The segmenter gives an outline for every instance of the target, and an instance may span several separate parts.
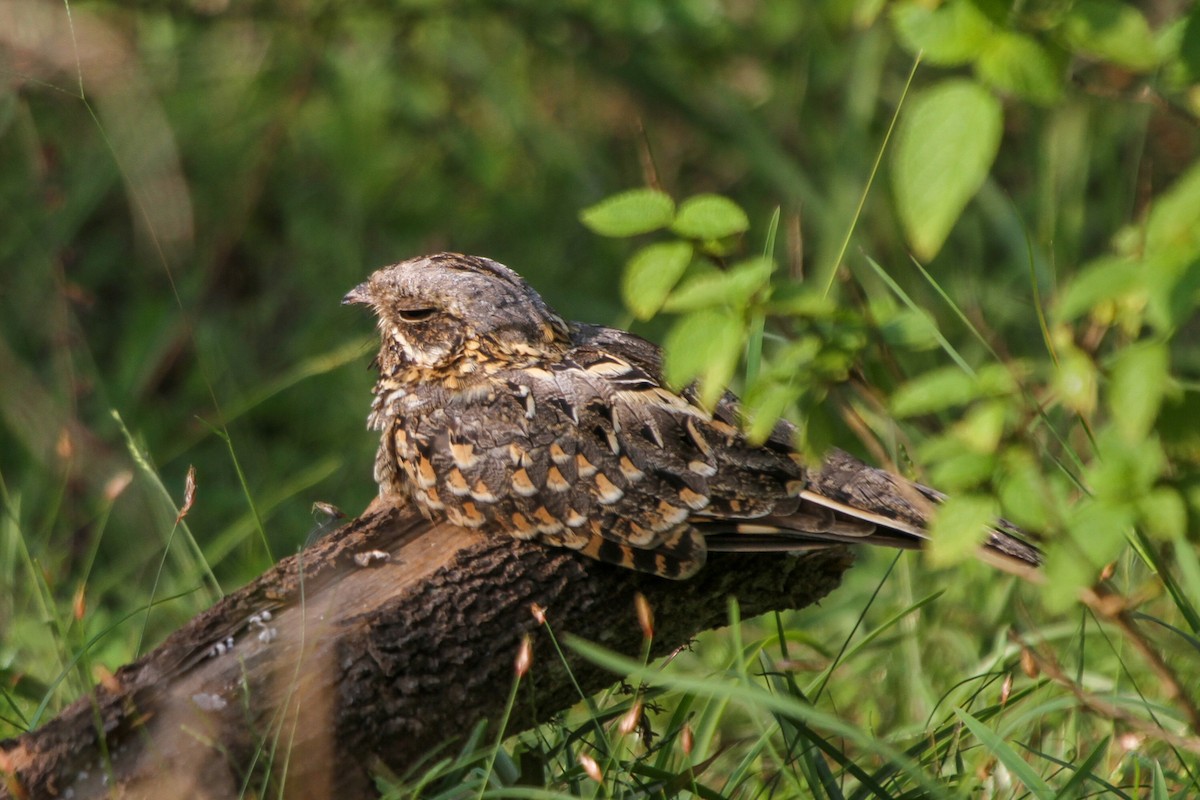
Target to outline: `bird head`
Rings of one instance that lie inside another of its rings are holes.
[[[379,366],[384,370],[407,366],[436,370],[483,360],[525,361],[542,356],[562,346],[569,338],[568,326],[519,275],[503,265],[486,258],[450,253],[442,253],[407,260],[378,270],[344,297],[343,304],[368,305],[376,315],[382,340]]]

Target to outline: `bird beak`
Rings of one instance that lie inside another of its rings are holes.
[[[369,282],[363,282],[354,288],[343,297],[342,305],[353,305],[357,304],[364,305],[372,305],[372,299]]]

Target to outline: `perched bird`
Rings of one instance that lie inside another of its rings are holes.
[[[369,426],[382,434],[374,471],[383,501],[415,504],[427,517],[573,549],[600,560],[673,579],[688,578],[703,566],[708,550],[795,551],[861,542],[907,548],[920,546],[931,506],[942,497],[936,492],[866,465],[843,451],[833,451],[818,469],[807,468],[794,448],[794,426],[780,421],[765,444],[751,444],[740,431],[738,400],[728,393],[709,411],[690,387],[678,392],[662,384],[660,350],[649,342],[622,330],[565,321],[516,273],[495,261],[476,256],[444,253],[408,260],[379,270],[345,296],[343,303],[368,305],[376,315],[382,340]],[[1001,521],[983,549],[1002,562],[1037,564],[1040,555]]]

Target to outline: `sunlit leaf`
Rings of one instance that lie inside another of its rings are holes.
[[[1106,399],[1110,415],[1118,432],[1129,442],[1136,442],[1148,435],[1154,425],[1169,378],[1169,354],[1166,346],[1160,342],[1150,342],[1126,347],[1119,352],[1112,365]]]
[[[891,405],[893,413],[900,418],[939,411],[968,403],[978,396],[979,388],[975,378],[955,367],[945,367],[924,374],[902,385],[893,395]]]
[[[934,65],[951,66],[965,63],[975,58],[984,47],[993,29],[989,20],[969,0],[952,0],[935,9],[925,2],[898,3],[893,6],[891,18],[899,40],[910,53],[922,52],[925,59]]]
[[[1179,492],[1169,487],[1164,486],[1156,488],[1142,498],[1137,504],[1140,515],[1147,532],[1161,539],[1177,541],[1182,540],[1186,535],[1188,527],[1188,517],[1186,505]]]
[[[1200,246],[1192,251],[1192,258],[1183,268],[1173,272],[1167,280],[1160,281],[1148,294],[1146,309],[1146,320],[1159,331],[1165,333],[1172,333],[1181,325],[1187,322],[1197,311],[1200,298],[1200,256]]]
[[[958,449],[947,458],[930,464],[930,481],[940,489],[953,493],[977,488],[990,480],[996,469],[996,457],[991,453],[982,453],[964,449],[959,445]]]
[[[980,369],[976,375],[970,375],[954,365],[927,372],[901,386],[892,396],[892,410],[895,415],[903,417],[935,412],[966,404],[978,398],[1013,394],[1019,387],[1012,370],[1021,371],[1021,364],[1015,361],[1012,365],[990,364]]]
[[[1111,61],[1134,70],[1144,70],[1153,67],[1157,61],[1153,37],[1147,20],[1134,5],[1118,0],[1077,0],[1071,6],[1062,27],[1064,37],[1072,49]]]
[[[1136,506],[1130,502],[1109,502],[1088,498],[1080,502],[1068,515],[1067,530],[1075,541],[1077,552],[1086,554],[1084,561],[1092,570],[1096,570],[1116,557],[1124,547],[1136,517]]]
[[[1163,448],[1156,437],[1150,436],[1138,441],[1130,441],[1120,436],[1109,426],[1097,433],[1097,448],[1102,457],[1091,463],[1085,472],[1085,481],[1092,491],[1096,499],[1113,503],[1124,503],[1129,502],[1147,493],[1165,470],[1167,463]]]
[[[754,258],[735,265],[724,271],[714,270],[690,277],[673,291],[662,306],[668,312],[684,312],[719,306],[744,307],[754,295],[768,284],[773,270],[773,262],[766,258]]]
[[[1002,111],[999,103],[989,92],[973,81],[952,79],[926,90],[910,101],[901,118],[892,159],[892,183],[898,213],[907,238],[918,257],[927,261],[935,256],[968,202],[985,180],[998,150],[1002,127]]]
[[[1089,311],[1100,303],[1142,287],[1140,280],[1141,270],[1140,265],[1132,259],[1120,257],[1105,257],[1088,263],[1067,286],[1061,293],[1056,304],[1056,317],[1061,321],[1070,321]]]
[[[1081,589],[1095,581],[1099,571],[1099,566],[1079,557],[1074,547],[1061,546],[1050,549],[1042,569],[1046,577],[1040,596],[1049,609],[1061,611],[1069,608],[1076,603]]]
[[[664,342],[664,374],[669,384],[677,387],[685,385],[693,380],[699,380],[701,400],[707,406],[712,406],[734,375],[744,344],[746,333],[744,322],[740,315],[728,310],[704,309],[684,316],[671,328]]]
[[[1097,402],[1097,386],[1098,382],[1096,366],[1087,355],[1075,349],[1071,349],[1061,354],[1055,374],[1054,384],[1060,399],[1066,407],[1086,417],[1090,416],[1095,410]]]
[[[749,439],[753,442],[763,442],[769,437],[778,420],[782,417],[802,393],[803,387],[796,382],[783,382],[771,380],[759,380],[747,391],[743,400],[743,410],[747,417],[746,432]]]
[[[649,319],[660,309],[668,294],[682,276],[692,258],[692,244],[685,242],[667,242],[649,245],[635,253],[622,276],[621,288],[623,300],[638,319]]]
[[[1057,101],[1062,95],[1063,83],[1062,68],[1042,45],[1032,38],[1013,31],[1005,31],[994,36],[979,54],[975,64],[976,73],[981,80],[998,89],[1043,105],[1048,105]]]
[[[968,403],[979,395],[979,387],[974,377],[955,367],[945,367],[924,374],[902,385],[893,395],[891,405],[893,413],[899,417],[904,417],[935,412]]]
[[[669,196],[659,190],[643,188],[626,191],[607,198],[583,210],[580,214],[580,221],[592,231],[600,235],[612,237],[629,237],[667,227],[671,223],[674,213],[674,202]]]
[[[719,239],[746,231],[749,227],[749,219],[741,207],[727,198],[717,195],[699,195],[688,199],[681,204],[671,227],[672,231],[685,238],[704,240]]]
[[[822,350],[813,363],[814,372],[821,377],[838,381],[846,380],[849,376],[849,372],[854,364],[853,350],[830,347]]]
[[[771,314],[785,314],[809,318],[827,318],[837,314],[838,307],[834,299],[820,290],[812,288],[806,285],[785,283],[774,290],[768,308]]]
[[[932,562],[939,565],[946,565],[959,562],[971,556],[986,539],[989,527],[997,517],[997,510],[993,499],[982,495],[960,494],[951,497],[938,507],[930,528],[930,540],[929,555]]]
[[[1151,254],[1159,254],[1165,251],[1180,250],[1194,259],[1196,250],[1200,248],[1200,164],[1193,164],[1183,175],[1176,179],[1170,187],[1155,198],[1141,235],[1144,251]]]
[[[933,317],[922,309],[899,308],[895,310],[884,320],[879,320],[879,333],[888,344],[915,350],[931,349],[938,346],[937,325]]]
[[[1055,487],[1048,477],[1042,473],[1032,455],[1025,450],[1014,448],[1005,454],[998,482],[999,495],[1005,516],[1017,524],[1036,530],[1044,529],[1051,520],[1051,501]]]
[[[971,450],[980,453],[994,454],[998,447],[1005,428],[1005,422],[1007,415],[1007,405],[1001,401],[991,401],[976,405],[953,428],[954,436]]]

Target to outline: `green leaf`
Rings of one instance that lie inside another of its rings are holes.
[[[958,450],[947,458],[931,465],[930,472],[931,482],[943,490],[953,493],[974,489],[990,480],[996,470],[996,457],[990,453],[981,453],[962,449],[960,445]]]
[[[749,440],[754,443],[762,443],[769,437],[778,421],[796,401],[803,392],[803,388],[795,382],[785,383],[773,380],[760,379],[746,391],[743,401],[743,410],[747,418],[746,433]]]
[[[784,283],[774,289],[767,311],[772,314],[822,319],[833,317],[840,311],[834,299],[819,290],[802,284]]]
[[[998,482],[999,495],[1004,515],[1015,523],[1036,530],[1044,529],[1051,521],[1055,485],[1041,472],[1035,459],[1027,450],[1013,448],[1004,454],[1002,474]]]
[[[1096,580],[1099,568],[1086,559],[1079,556],[1074,547],[1054,546],[1049,549],[1043,569],[1047,578],[1039,594],[1050,610],[1061,611],[1068,609],[1075,603],[1082,588],[1091,584]]]
[[[1059,295],[1056,305],[1056,319],[1064,322],[1072,320],[1088,312],[1100,303],[1142,288],[1140,265],[1131,259],[1122,257],[1103,257],[1087,264]]]
[[[929,556],[932,563],[943,566],[960,562],[973,555],[986,538],[989,528],[997,518],[996,507],[991,498],[982,495],[960,494],[949,498],[937,508],[930,529],[930,539]]]
[[[684,312],[720,306],[738,308],[744,308],[753,296],[769,284],[774,265],[770,258],[758,257],[733,265],[727,271],[712,270],[694,276],[685,281],[671,294],[663,305],[664,310],[671,312]]]
[[[953,431],[956,438],[970,450],[979,453],[992,454],[996,452],[1004,432],[1008,408],[1007,403],[994,400],[979,404],[971,409],[962,420],[954,426]]]
[[[813,371],[820,376],[838,382],[842,382],[848,379],[850,371],[854,365],[855,358],[849,350],[842,350],[830,347],[823,350],[813,362]]]
[[[1169,487],[1162,486],[1154,489],[1137,502],[1138,511],[1147,532],[1154,536],[1165,540],[1182,542],[1187,532],[1188,518],[1186,505],[1180,493]]]
[[[1097,371],[1095,365],[1087,355],[1073,348],[1061,354],[1054,378],[1054,386],[1063,404],[1068,408],[1088,418],[1094,412],[1097,401]]]
[[[1148,278],[1149,288],[1146,307],[1146,320],[1157,330],[1173,334],[1177,328],[1191,319],[1197,310],[1200,293],[1200,248],[1192,256],[1193,260],[1181,269],[1171,270],[1170,274],[1159,280]]]
[[[1154,760],[1154,766],[1153,783],[1152,787],[1151,800],[1169,800],[1170,795],[1160,761]]]
[[[875,316],[879,323],[879,332],[885,342],[891,345],[913,350],[924,350],[936,348],[939,344],[937,325],[933,317],[923,309],[900,308],[891,311],[886,318]]]
[[[1058,101],[1062,94],[1062,68],[1037,41],[1020,33],[1005,31],[993,37],[977,58],[975,68],[977,76],[990,86],[1042,105],[1049,105]]]
[[[1145,319],[1158,330],[1170,332],[1194,315],[1200,288],[1200,166],[1194,165],[1171,184],[1169,189],[1156,197],[1144,224],[1127,226],[1118,238],[1120,243],[1137,263],[1136,291],[1145,299]]]
[[[669,242],[649,245],[635,253],[628,264],[622,278],[621,289],[623,300],[638,319],[650,319],[661,307],[667,296],[686,270],[691,260],[693,252],[692,245],[686,242]]]
[[[1137,442],[1131,442],[1118,435],[1111,427],[1105,427],[1097,434],[1097,448],[1100,458],[1090,463],[1085,472],[1085,484],[1090,487],[1096,499],[1113,504],[1122,504],[1148,493],[1166,469],[1167,459],[1159,441],[1154,435]]]
[[[918,257],[926,261],[936,255],[968,202],[984,182],[998,150],[1002,129],[1002,111],[999,103],[989,92],[973,81],[952,79],[926,90],[910,102],[901,119],[892,160],[892,182],[898,213],[907,238]]]
[[[746,231],[749,227],[749,220],[744,211],[734,202],[722,196],[709,194],[691,197],[681,204],[671,228],[673,232],[685,238],[701,240],[715,240]]]
[[[984,46],[994,28],[986,17],[968,0],[953,0],[937,8],[929,8],[927,3],[911,2],[893,5],[891,18],[899,41],[911,53],[923,52],[925,59],[934,65],[951,66],[966,63],[974,59]]]
[[[674,201],[667,195],[659,190],[644,188],[626,191],[607,198],[583,210],[580,214],[580,221],[593,232],[603,236],[622,238],[634,236],[663,228],[671,224],[674,213]]]
[[[1019,391],[1017,376],[1025,372],[1025,365],[1019,359],[1006,363],[990,363],[979,369],[977,377],[983,394],[989,396],[1011,395]]]
[[[1001,736],[964,710],[957,708],[953,710],[960,720],[994,757],[1007,768],[1014,777],[1039,800],[1053,800],[1057,796],[1054,791],[1034,770],[1021,754],[1005,741]]]
[[[1154,426],[1169,379],[1169,355],[1166,345],[1161,342],[1149,342],[1124,347],[1113,361],[1106,399],[1110,414],[1117,432],[1128,442],[1135,443],[1145,438]]]
[[[695,380],[700,380],[700,400],[707,407],[712,407],[734,375],[745,341],[746,331],[744,322],[740,315],[728,310],[705,309],[684,316],[669,330],[664,343],[664,375],[670,386],[681,387]]]
[[[1089,572],[1094,573],[1103,565],[1117,557],[1125,545],[1136,516],[1135,504],[1124,502],[1107,502],[1091,498],[1086,498],[1079,502],[1069,515],[1066,528],[1076,543],[1076,559],[1088,565]]]
[[[968,374],[957,366],[948,366],[925,373],[901,386],[892,396],[892,411],[896,416],[903,417],[935,412],[966,404],[978,398],[1013,394],[1020,387],[1008,365],[1000,364],[990,364],[980,369],[977,375]]]
[[[836,444],[842,433],[843,423],[834,410],[832,403],[825,402],[828,393],[821,391],[809,391],[804,393],[798,401],[800,425],[798,435],[798,447],[810,463],[818,463]]]
[[[1157,61],[1154,39],[1146,19],[1134,6],[1120,0],[1077,0],[1071,7],[1062,25],[1062,33],[1068,45],[1073,49],[1136,70],[1146,70],[1154,67]]]
[[[1181,251],[1193,259],[1200,246],[1200,164],[1194,164],[1165,191],[1155,198],[1143,231],[1139,231],[1139,244],[1147,254],[1162,254]]]
[[[956,367],[945,367],[925,374],[904,384],[892,395],[892,412],[898,417],[905,417],[936,412],[968,403],[978,396],[979,388],[975,378]]]

